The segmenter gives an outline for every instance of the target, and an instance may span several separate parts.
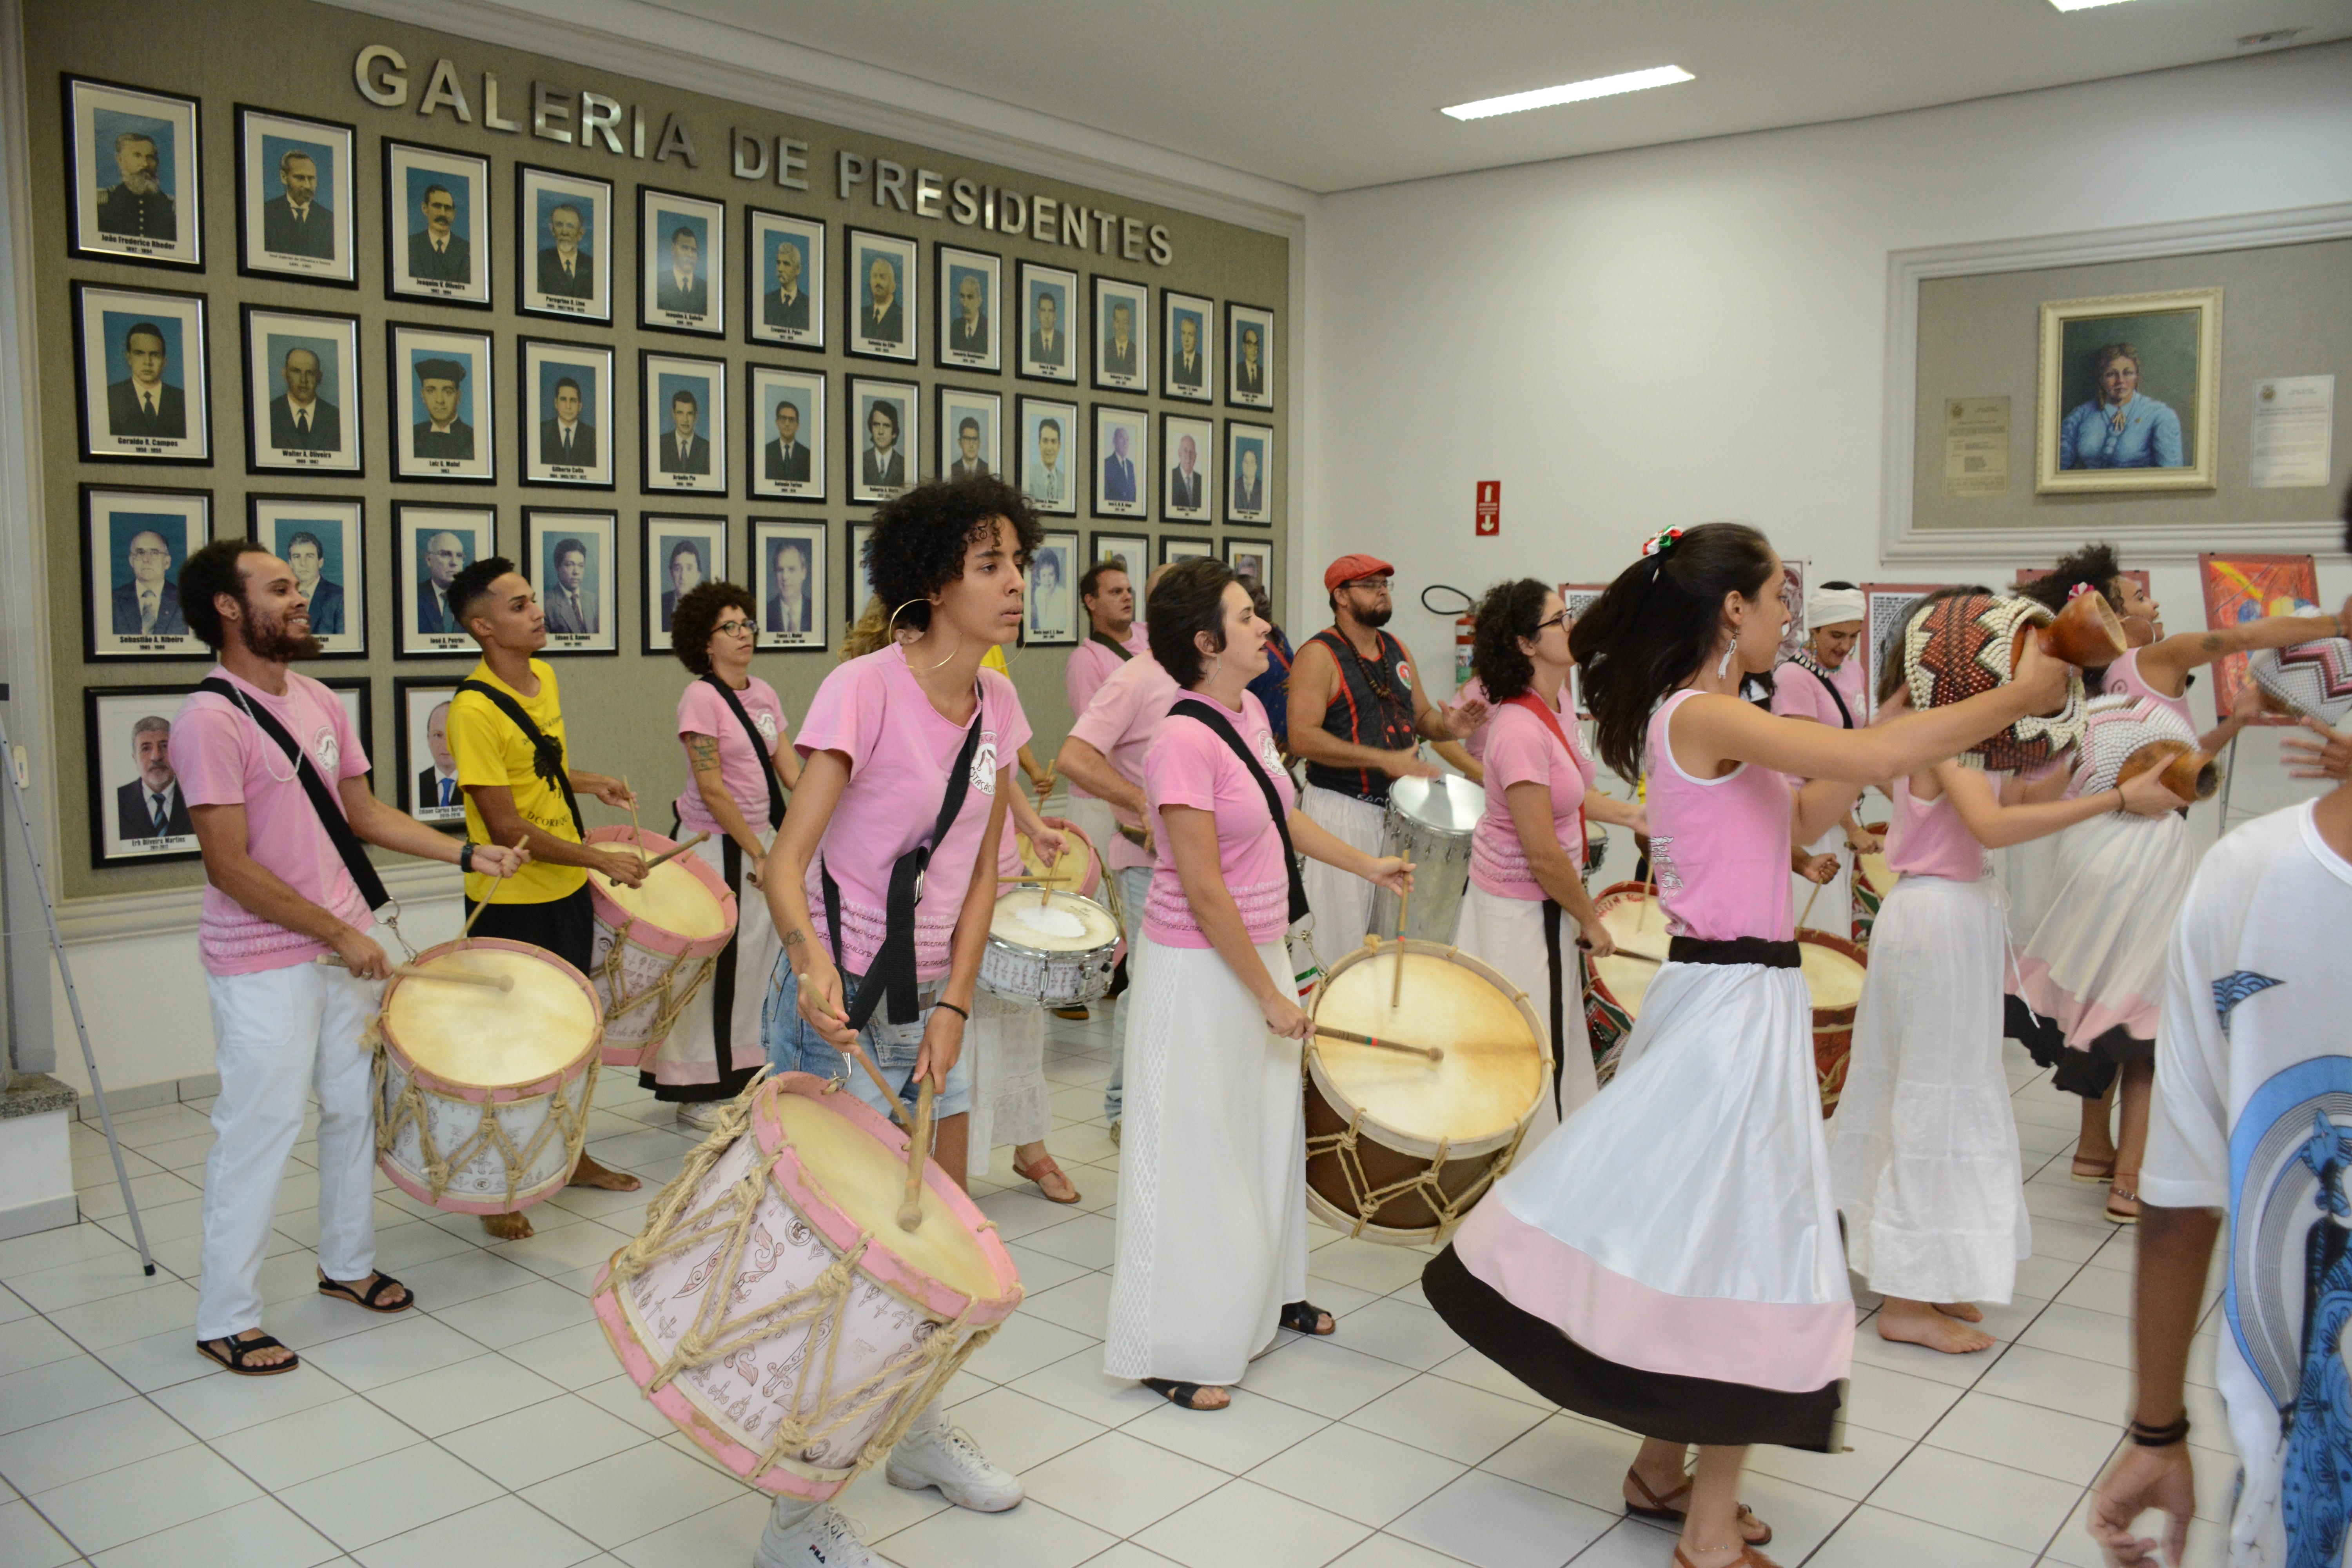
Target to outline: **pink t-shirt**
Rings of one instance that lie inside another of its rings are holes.
[[[1910,792],[1907,774],[1895,780],[1892,816],[1885,837],[1889,868],[1906,876],[1926,876],[1951,881],[1970,882],[1981,879],[1986,871],[1984,848],[1968,829],[1948,792],[1927,803],[1916,800]]]
[[[1578,749],[1574,718],[1562,715],[1560,731],[1570,742],[1565,750],[1539,717],[1513,701],[1494,705],[1486,727],[1486,809],[1473,830],[1470,874],[1473,883],[1492,895],[1538,901],[1548,896],[1532,874],[1507,797],[1510,785],[1526,782],[1549,788],[1555,837],[1580,865],[1585,849],[1580,821],[1580,805],[1596,775],[1596,765]]]
[[[289,759],[251,717],[218,694],[198,691],[186,698],[173,724],[171,755],[184,798],[191,806],[241,805],[246,809],[247,853],[301,896],[360,931],[372,929],[373,919]],[[286,696],[273,697],[215,665],[208,676],[227,680],[249,701],[269,712],[303,748],[325,782],[338,793],[341,779],[364,777],[371,768],[364,748],[337,695],[317,680],[289,670]],[[204,890],[199,922],[199,956],[208,974],[246,974],[309,962],[329,950],[326,944],[255,915],[209,882]]]
[[[746,689],[734,693],[765,742],[766,755],[755,755],[742,726],[719,692],[701,678],[689,683],[680,696],[677,721],[678,733],[715,737],[718,744],[722,783],[755,834],[766,830],[769,806],[766,780],[779,739],[787,732],[786,716],[779,698],[766,681],[752,676]],[[676,800],[676,808],[683,832],[704,831],[719,837],[723,833],[688,774],[689,785]]]
[[[1775,687],[1770,710],[1775,715],[1812,719],[1833,727],[1846,727],[1836,702],[1813,672],[1792,660],[1782,663],[1774,672]],[[1864,676],[1860,658],[1851,654],[1832,673],[1832,681],[1843,700],[1853,727],[1860,728],[1868,721],[1864,696]]]
[[[1263,944],[1279,938],[1288,926],[1288,877],[1280,836],[1255,778],[1218,733],[1198,720],[1173,715],[1159,726],[1147,749],[1144,765],[1144,793],[1156,816],[1171,805],[1209,810],[1215,817],[1222,880],[1233,896],[1253,943]],[[1213,944],[1196,922],[1175,867],[1163,817],[1154,829],[1158,856],[1145,915],[1145,934],[1165,947],[1206,948]],[[1296,800],[1265,710],[1255,695],[1244,692],[1240,710],[1228,715],[1234,730],[1260,761],[1286,814]]]
[[[794,745],[803,758],[823,750],[846,753],[852,775],[827,825],[807,878],[806,894],[818,938],[830,943],[819,869],[830,871],[841,895],[843,965],[849,973],[865,973],[884,940],[890,867],[929,835],[967,731],[934,709],[909,668],[902,647],[895,644],[837,667],[818,688]],[[930,858],[915,919],[918,977],[927,982],[946,976],[957,919],[983,850],[982,837],[1000,775],[1032,734],[1011,680],[984,667],[979,672],[981,735],[961,810]]]
[[[2104,694],[2151,700],[2171,710],[2196,733],[2196,726],[2186,695],[2173,697],[2158,692],[2142,678],[2137,668],[2137,656],[2141,649],[2132,648],[2106,668],[2104,679]]]
[[[1101,752],[1121,776],[1139,789],[1146,789],[1146,755],[1149,745],[1180,691],[1171,677],[1147,652],[1123,665],[1103,683],[1069,733]],[[1103,847],[1112,870],[1137,868],[1155,864],[1151,856],[1119,834]],[[1114,818],[1128,826],[1140,827],[1140,820],[1113,806]]]
[[[1795,936],[1790,873],[1792,800],[1783,774],[1744,763],[1728,774],[1707,782],[1690,777],[1674,757],[1669,741],[1672,717],[1685,701],[1699,694],[1687,689],[1670,695],[1649,722],[1646,743],[1647,814],[1658,895],[1671,933],[1715,942],[1749,937],[1785,942]]]
[[[1071,651],[1066,665],[1066,692],[1073,716],[1084,715],[1099,688],[1127,662],[1103,645],[1092,639],[1089,622],[1089,636]],[[1148,631],[1144,621],[1134,622],[1123,645],[1132,656],[1149,657]],[[1073,798],[1091,798],[1091,795],[1072,782],[1067,786]]]

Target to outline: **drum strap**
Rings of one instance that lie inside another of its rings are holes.
[[[772,832],[779,827],[785,811],[785,804],[780,783],[776,776],[769,747],[735,691],[715,674],[705,674],[701,679],[719,690],[744,731],[755,757],[761,760],[768,795],[768,825]]]
[[[967,793],[984,717],[980,690],[976,685],[974,714],[947,782],[941,806],[928,837],[893,861],[886,900],[885,936],[855,997],[849,1000],[846,1026],[853,1033],[861,1031],[887,995],[890,1023],[911,1024],[919,1015],[915,930],[917,907],[920,900],[929,860],[959,816]],[[818,866],[833,955],[837,968],[845,967],[841,939],[840,890],[819,856]]]
[[[1169,711],[1192,717],[1217,734],[1244,763],[1258,785],[1280,838],[1288,881],[1288,922],[1294,924],[1310,912],[1300,871],[1279,795],[1259,760],[1251,752],[1225,716],[1211,705],[1192,698],[1181,698],[1172,704]]]
[[[1108,648],[1121,663],[1130,661],[1134,656],[1131,651],[1118,640],[1097,628],[1090,630],[1088,640]]]
[[[393,901],[334,795],[298,742],[267,709],[251,703],[231,683],[215,677],[200,681],[196,689],[223,697],[247,714],[294,765],[302,787],[329,837],[368,909],[374,910]]]
[[[473,692],[487,698],[521,731],[533,752],[533,773],[543,781],[557,784],[565,799],[580,842],[585,842],[586,831],[569,777],[562,743],[542,732],[519,703],[508,694],[486,683],[467,679],[455,687],[457,692]]]
[[[1841,717],[1843,727],[1850,731],[1855,727],[1852,713],[1841,692],[1829,673],[1808,654],[1801,650],[1789,662],[1799,665],[1817,679],[1828,692]]]

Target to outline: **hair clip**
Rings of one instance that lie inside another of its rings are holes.
[[[1641,553],[1643,557],[1662,556],[1670,552],[1682,536],[1685,530],[1679,527],[1674,527],[1664,531],[1645,542],[1642,548]]]
[[[2074,584],[2068,592],[2067,598],[2070,603],[2082,595],[2096,591],[2094,585],[2087,582],[2082,582]]]

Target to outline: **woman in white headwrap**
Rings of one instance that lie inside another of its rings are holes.
[[[1863,593],[1851,583],[1831,580],[1815,588],[1808,596],[1806,620],[1809,635],[1796,655],[1775,668],[1771,710],[1775,715],[1809,719],[1838,728],[1855,729],[1866,724],[1865,674],[1859,647],[1864,629],[1864,604]],[[1839,826],[1795,854],[1793,890],[1801,910],[1813,906],[1824,910],[1806,923],[1844,937],[1851,920],[1851,875],[1853,857],[1882,848],[1881,836],[1864,831],[1851,810]]]

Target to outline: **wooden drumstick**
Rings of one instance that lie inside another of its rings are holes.
[[[391,966],[391,973],[398,976],[475,985],[509,993],[513,987],[512,976],[504,974],[493,975],[430,968],[411,963],[400,963]],[[320,955],[313,962],[323,966],[348,968],[348,964],[340,955],[329,953]]]
[[[1328,1026],[1317,1025],[1315,1028],[1317,1034],[1347,1042],[1423,1057],[1433,1064],[1444,1060],[1443,1047],[1411,1045]]]
[[[1797,929],[1804,929],[1814,903],[1827,884],[1817,881],[1796,923]]]
[[[901,1230],[917,1231],[921,1222],[920,1194],[933,1127],[934,1092],[929,1077],[921,1079],[908,1152],[907,1189],[897,1217]]]
[[[711,837],[708,831],[700,831],[688,839],[658,856],[646,862],[645,868],[647,872],[666,863]]]
[[[646,858],[641,826],[639,825],[638,811],[634,792],[629,784],[627,776],[624,773],[622,780],[625,792],[628,793],[631,802],[629,808],[633,838],[642,866]]]
[[[1404,943],[1409,912],[1410,884],[1400,894],[1399,932],[1396,938],[1395,964],[1392,976],[1391,1006],[1393,1011],[1400,1004],[1402,979],[1404,967],[1405,952]]]
[[[468,917],[461,930],[459,942],[469,940],[472,929],[483,912],[495,900],[501,888],[511,879],[511,876],[495,879],[488,897],[478,903],[472,914]],[[521,850],[527,842],[528,828],[519,834],[514,848]]]

